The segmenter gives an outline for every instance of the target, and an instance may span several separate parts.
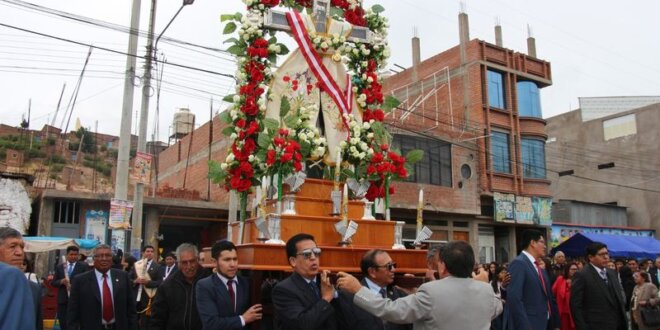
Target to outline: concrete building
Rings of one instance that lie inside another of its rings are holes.
[[[658,183],[660,172],[660,161],[659,150],[660,132],[657,127],[660,117],[660,103],[652,104],[633,109],[643,101],[653,100],[653,97],[609,97],[607,98],[580,98],[580,109],[549,118],[546,130],[549,138],[546,147],[547,156],[550,161],[548,167],[554,171],[549,173],[548,178],[553,182],[552,186],[553,196],[558,200],[573,200],[624,207],[627,218],[626,226],[656,230],[660,228],[660,191]],[[606,226],[621,226],[620,221],[598,216],[596,220],[592,217],[572,217],[569,223],[580,224],[598,224]],[[656,102],[660,102],[660,97],[655,97]]]
[[[423,188],[425,193],[424,223],[434,231],[431,241],[465,240],[479,248],[480,262],[509,261],[516,253],[516,238],[520,228],[537,227],[547,229],[550,223],[550,181],[546,180],[544,143],[546,138],[544,131],[545,123],[541,115],[539,89],[551,85],[550,63],[479,39],[469,40],[467,15],[461,14],[461,36],[459,45],[423,61],[419,55],[419,39],[413,38],[413,66],[387,78],[384,85],[384,93],[393,95],[403,101],[400,108],[385,116],[390,131],[394,136],[393,144],[404,152],[411,149],[424,149],[424,159],[415,167],[415,173],[407,182],[395,183],[396,192],[391,199],[392,220],[405,221],[404,241],[413,241],[415,233],[415,213],[419,188]],[[173,187],[183,187],[200,191],[203,198],[224,204],[229,200],[227,192],[222,188],[208,182],[208,159],[219,161],[224,159],[229,141],[221,135],[222,125],[217,118],[204,124],[161,153],[158,158],[159,185],[166,183]],[[530,52],[536,54],[532,39]],[[495,212],[496,207],[510,212]]]

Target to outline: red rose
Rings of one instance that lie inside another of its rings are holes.
[[[246,123],[247,122],[243,119],[239,119],[236,123],[236,125],[235,126],[240,128],[244,128]]]
[[[288,130],[284,128],[280,128],[278,131],[278,134],[284,136],[288,136],[289,132]]]
[[[284,152],[280,158],[280,163],[285,163],[291,160],[293,156],[293,153],[291,152]]]
[[[367,168],[367,173],[368,175],[372,175],[372,174],[376,173],[376,167],[372,165],[369,165]]]
[[[256,102],[254,97],[250,97],[246,98],[245,102],[241,107],[241,111],[250,116],[254,116],[259,112],[259,108]]]
[[[276,153],[275,150],[271,150],[268,150],[266,156],[266,164],[269,166],[273,165],[275,162]]]
[[[247,135],[252,135],[257,132],[259,131],[260,127],[258,122],[256,121],[251,121],[246,131]]]
[[[372,164],[373,163],[377,163],[382,161],[383,159],[383,155],[380,153],[374,153],[371,159]]]
[[[296,172],[298,172],[302,170],[302,166],[300,162],[299,161],[294,163],[294,168]]]
[[[387,144],[382,144],[381,146],[381,150],[383,151],[387,151],[389,149],[389,145]]]
[[[279,0],[261,0],[261,2],[264,6],[269,7],[274,7],[278,5],[279,4]]]
[[[385,114],[384,114],[383,110],[379,109],[375,110],[373,114],[374,114],[374,119],[379,122],[382,122],[384,119]]]
[[[283,138],[279,137],[275,137],[273,140],[273,144],[277,147],[283,147],[285,143],[285,140]]]
[[[284,83],[285,82],[289,82],[291,78],[287,75],[286,74],[283,78]]]

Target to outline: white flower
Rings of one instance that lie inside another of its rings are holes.
[[[365,152],[368,148],[368,146],[365,142],[361,142],[360,144],[360,148],[361,150],[365,150]]]
[[[239,96],[241,95],[235,94],[233,97],[233,101],[235,102],[239,102],[241,97]]]
[[[373,82],[373,78],[370,76],[367,78],[367,82],[372,83]]]
[[[321,38],[319,37],[315,37],[313,41],[316,45],[317,44],[321,43]]]
[[[371,148],[370,147],[367,151],[367,152],[369,155],[373,155],[374,154],[374,150]]]
[[[230,136],[230,139],[236,139],[238,135],[236,133],[232,133]],[[240,128],[236,128],[239,129],[240,131]]]
[[[220,164],[220,166],[222,170],[226,170],[228,166],[228,164],[223,162],[223,163]]]
[[[374,138],[374,133],[368,133],[367,135],[367,139],[371,140],[372,139]]]
[[[328,47],[327,41],[326,43],[325,41],[321,43],[320,46],[322,49],[327,49]]]
[[[362,49],[362,54],[366,56],[370,54],[370,50],[368,49]]]
[[[362,124],[362,128],[366,130],[368,130],[372,127],[371,126],[369,123],[365,122]]]
[[[230,162],[234,161],[235,157],[234,157],[233,153],[230,152],[227,156],[225,161],[228,163],[232,163]]]
[[[256,157],[252,154],[250,154],[248,158],[248,160],[250,163],[254,162],[255,158]]]
[[[360,51],[358,49],[354,48],[353,50],[352,48],[352,53],[355,55],[359,55],[360,53]]]
[[[356,147],[355,146],[351,146],[349,149],[349,152],[355,154],[353,153],[357,153],[358,152]]]
[[[306,134],[309,139],[313,139],[315,136],[316,135],[315,132],[311,131],[308,131],[310,132],[306,132],[308,133]]]
[[[339,145],[341,149],[345,149],[347,145],[348,144],[344,141],[341,141],[339,144]]]

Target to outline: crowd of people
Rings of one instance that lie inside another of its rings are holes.
[[[238,248],[228,240],[217,241],[210,250],[214,268],[205,268],[200,263],[200,252],[195,245],[184,243],[157,262],[154,246],[143,246],[139,261],[130,256],[116,256],[109,246],[102,244],[95,247],[92,254],[93,266],[80,261],[80,250],[74,246],[67,247],[65,260],[56,266],[51,285],[57,288],[57,318],[61,329],[248,329],[258,321],[261,329],[381,329],[385,330],[432,329],[659,329],[646,323],[641,311],[646,307],[660,305],[657,286],[660,280],[660,257],[653,261],[611,260],[606,245],[597,242],[587,246],[585,259],[567,259],[562,252],[556,253],[552,261],[544,256],[547,249],[542,232],[527,229],[522,235],[522,252],[510,263],[477,266],[473,249],[467,242],[456,241],[429,249],[427,281],[417,288],[402,288],[394,285],[397,264],[385,250],[375,249],[366,252],[360,262],[361,279],[345,272],[333,274],[321,266],[322,251],[312,235],[301,233],[293,236],[286,243],[286,257],[293,273],[280,281],[263,276],[261,288],[251,288],[255,281],[239,274]],[[42,329],[41,311],[42,287],[26,261],[21,233],[9,228],[0,228],[0,329]]]

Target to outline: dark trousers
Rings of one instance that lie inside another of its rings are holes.
[[[57,319],[59,320],[60,328],[62,330],[66,330],[67,328],[67,321],[66,317],[67,313],[67,304],[58,304],[57,309]]]

